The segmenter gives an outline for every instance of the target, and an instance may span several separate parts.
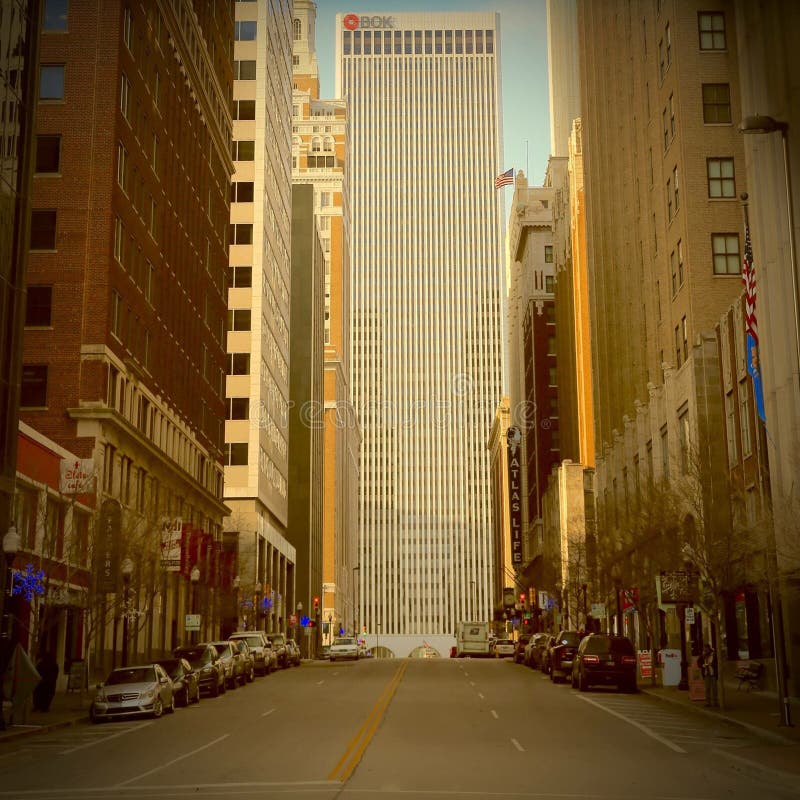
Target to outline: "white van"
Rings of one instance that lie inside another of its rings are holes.
[[[460,622],[457,627],[456,636],[456,657],[474,656],[483,657],[489,657],[489,622]]]

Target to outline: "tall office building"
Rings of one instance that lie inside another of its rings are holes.
[[[269,632],[284,629],[295,606],[295,549],[287,539],[289,450],[289,351],[291,215],[290,130],[291,86],[291,1],[266,3],[235,2],[233,153],[235,170],[231,191],[227,351],[228,355],[225,487],[225,498],[232,512],[225,524],[230,539],[238,539],[239,625],[265,627]],[[259,618],[254,619],[250,608],[263,602]]]
[[[352,230],[352,341],[353,397],[363,430],[359,499],[359,615],[371,641],[402,655],[422,641],[446,648],[459,620],[490,617],[492,593],[492,527],[489,455],[485,445],[501,394],[502,366],[500,211],[493,178],[501,170],[498,17],[490,13],[412,13],[383,16],[336,16],[337,95],[347,99],[351,130],[349,165]]]

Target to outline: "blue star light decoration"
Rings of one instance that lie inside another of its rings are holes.
[[[262,599],[261,604],[262,610],[266,612],[272,608],[273,604],[271,597],[267,596]]]
[[[12,588],[12,595],[16,595],[23,594],[26,601],[30,602],[34,595],[40,595],[44,594],[44,587],[43,580],[46,573],[42,570],[35,570],[32,564],[26,564],[25,573],[14,573]]]

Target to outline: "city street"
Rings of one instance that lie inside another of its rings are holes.
[[[305,663],[298,669],[284,670],[245,687],[156,720],[142,719],[74,727],[4,743],[0,749],[0,797],[41,798],[265,798],[286,794],[299,798],[412,797],[519,797],[740,799],[797,797],[786,786],[770,785],[744,769],[737,755],[760,743],[744,730],[675,708],[643,695],[624,695],[602,689],[581,695],[566,685],[554,685],[540,673],[507,661],[434,659]]]

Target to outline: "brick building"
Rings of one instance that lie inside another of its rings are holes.
[[[190,567],[198,565],[205,578],[197,600],[207,635],[215,629],[220,586],[216,574],[223,516],[227,510],[222,501],[227,236],[229,216],[232,69],[229,56],[234,24],[230,4],[156,3],[138,4],[115,0],[101,4],[72,0],[60,14],[45,15],[42,36],[21,402],[23,420],[82,459],[93,459],[100,499],[118,501],[122,511],[117,533],[119,556],[134,559],[133,595],[155,598],[153,628],[131,638],[132,654],[167,651],[186,637],[182,617],[188,605]],[[186,556],[195,563],[161,569],[159,547],[165,519],[172,528],[186,526],[208,545]],[[101,629],[96,640],[98,659],[111,654],[116,643]]]

